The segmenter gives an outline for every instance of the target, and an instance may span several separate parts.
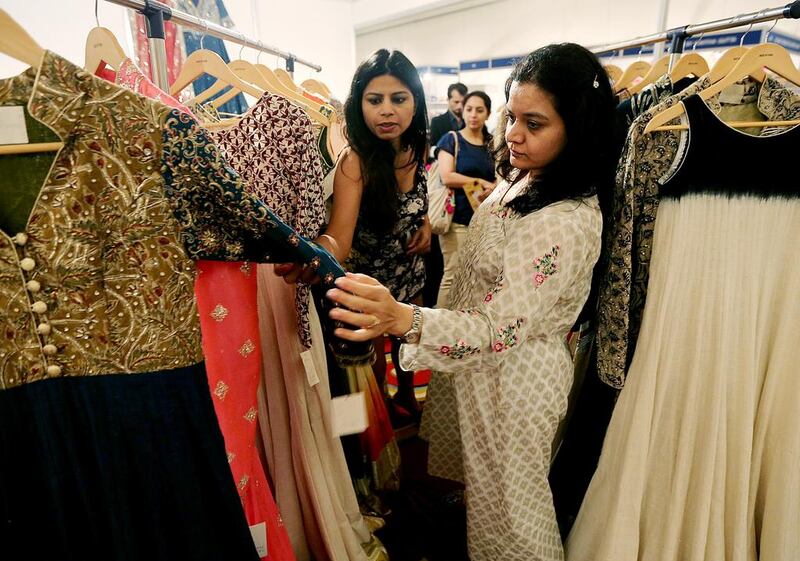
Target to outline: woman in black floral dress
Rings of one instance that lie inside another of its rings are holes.
[[[431,234],[427,216],[426,178],[424,168],[427,139],[427,115],[422,85],[414,65],[400,52],[381,49],[364,61],[356,71],[345,106],[346,132],[350,145],[340,157],[335,174],[332,212],[326,231],[317,241],[331,251],[350,271],[366,274],[381,281],[398,301],[411,303],[419,300],[425,277],[423,255],[429,251]],[[419,412],[413,386],[413,373],[401,371],[396,357],[394,361],[399,383],[395,403],[416,418]],[[275,269],[289,281],[313,279],[314,272],[289,265]],[[384,387],[385,367],[382,336],[375,340],[377,358],[374,368],[379,387]],[[392,339],[393,356],[397,357],[399,341]]]

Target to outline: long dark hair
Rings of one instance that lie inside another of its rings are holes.
[[[583,47],[572,42],[545,46],[531,53],[517,64],[504,86],[507,101],[512,83],[533,84],[551,95],[555,108],[565,125],[566,143],[559,155],[518,196],[508,203],[509,207],[524,215],[561,200],[581,198],[598,195],[604,215],[608,215],[615,171],[625,133],[620,126],[616,110],[616,101],[605,71],[595,55]],[[496,150],[497,170],[501,177],[511,182],[518,180],[524,175],[513,168],[507,143],[503,142]]]
[[[463,105],[464,109],[469,99],[473,97],[477,97],[484,101],[487,112],[487,119],[491,114],[491,99],[484,91],[478,90],[469,92],[464,98]],[[489,131],[485,123],[484,123],[482,131],[484,140],[484,146],[486,149],[491,151],[493,142],[493,137]]]
[[[413,163],[418,167],[424,165],[427,146],[427,114],[423,88],[418,72],[406,56],[399,51],[380,49],[374,53],[358,67],[353,78],[349,94],[345,104],[346,133],[351,149],[360,157],[363,188],[359,220],[370,229],[377,232],[387,232],[393,229],[398,217],[399,202],[397,197],[398,183],[395,174],[395,151],[390,142],[379,139],[367,128],[362,109],[362,96],[370,81],[379,76],[390,75],[401,81],[412,93],[415,106],[415,112],[410,126],[402,135],[400,141],[400,151],[411,148]]]

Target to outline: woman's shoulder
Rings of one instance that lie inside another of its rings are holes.
[[[347,178],[353,181],[360,182],[361,180],[361,157],[350,147],[346,147],[340,156],[338,168]]]
[[[458,137],[459,141],[463,139],[458,131],[449,131],[441,137],[436,146],[438,148],[450,149],[454,146],[456,137]]]
[[[516,222],[518,227],[526,227],[545,228],[566,231],[579,232],[585,235],[598,235],[602,228],[602,216],[597,197],[592,196],[584,198],[560,200],[519,218]]]

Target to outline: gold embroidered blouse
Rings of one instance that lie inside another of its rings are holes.
[[[28,115],[54,132],[64,142],[42,184],[37,178],[12,186],[0,175],[0,207],[13,194],[23,193],[24,204],[16,204],[14,216],[0,212],[0,390],[50,378],[161,371],[195,364],[203,360],[194,291],[195,259],[305,262],[317,267],[328,282],[343,272],[326,251],[298,236],[257,199],[245,193],[237,177],[192,117],[92,76],[57,55],[47,51],[36,74],[31,71],[0,82],[0,106],[27,106]]]

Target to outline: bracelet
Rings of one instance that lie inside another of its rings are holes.
[[[327,238],[333,248],[338,248],[338,244],[335,239],[331,236],[327,234],[321,234],[317,237],[322,238]]]

